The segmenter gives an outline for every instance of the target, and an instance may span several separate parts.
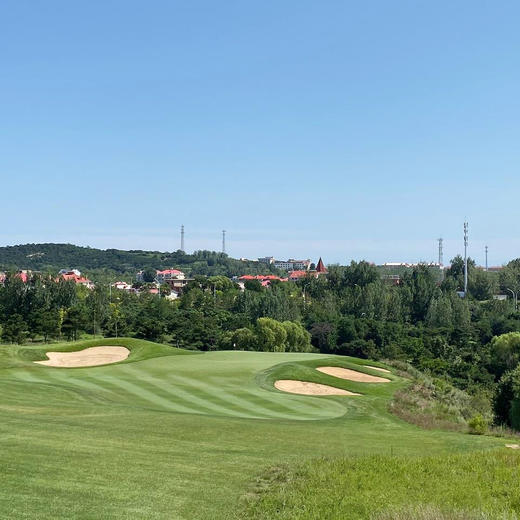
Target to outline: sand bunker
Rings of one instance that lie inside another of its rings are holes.
[[[389,379],[370,375],[360,372],[348,369],[337,367],[318,367],[317,370],[323,373],[339,378],[357,382],[372,383],[386,383],[391,381]]]
[[[88,367],[108,364],[117,362],[126,359],[130,352],[127,348],[120,346],[97,346],[74,352],[47,352],[46,354],[49,359],[44,361],[36,361],[34,362],[45,366],[58,367],[65,367],[69,368],[76,367]]]
[[[391,373],[391,371],[383,368],[367,365],[362,365],[365,367],[374,370],[386,373]]]
[[[520,449],[520,445],[516,444],[506,444],[505,447],[516,450]]]
[[[277,380],[274,385],[277,389],[285,392],[303,395],[321,396],[334,395],[347,395],[351,396],[360,395],[360,394],[322,384],[293,380]]]

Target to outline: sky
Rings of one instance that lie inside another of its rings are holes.
[[[186,251],[221,248],[221,229],[227,230],[227,251],[232,257],[323,258],[326,263],[365,259],[375,262],[437,260],[437,238],[443,237],[445,262],[463,251],[463,221],[469,221],[469,254],[482,265],[485,245],[489,246],[489,265],[498,265],[520,256],[519,211],[520,187],[520,3],[516,1],[307,1],[173,1],[92,0],[88,2],[4,0],[0,6],[0,176],[2,189],[0,245],[46,242],[64,242],[103,248],[174,250],[180,248],[180,225],[186,228]]]

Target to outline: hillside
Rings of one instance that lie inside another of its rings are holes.
[[[171,252],[108,249],[104,250],[67,244],[28,244],[0,247],[0,270],[6,270],[27,269],[46,272],[53,272],[65,268],[75,268],[88,273],[110,272],[125,275],[133,276],[137,270],[149,268],[156,269],[179,268],[189,275],[221,275],[230,276],[248,274],[260,274],[270,271],[270,266],[250,261],[243,261],[231,258],[222,253],[207,251],[197,251],[192,254],[187,254],[181,251]]]

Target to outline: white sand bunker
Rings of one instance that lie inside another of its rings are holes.
[[[365,367],[374,370],[386,373],[391,373],[391,371],[380,367],[378,367],[367,365],[362,365]]]
[[[120,346],[97,346],[74,352],[47,352],[46,354],[49,359],[44,361],[34,361],[39,364],[54,367],[64,367],[68,368],[77,367],[88,367],[109,364],[124,360],[127,358],[130,352],[127,348]]]
[[[391,381],[386,378],[375,376],[370,375],[360,372],[348,369],[337,367],[318,367],[317,370],[323,373],[339,378],[357,382],[372,383],[386,383]]]
[[[326,385],[309,382],[294,380],[277,380],[273,385],[279,390],[290,393],[304,395],[320,396],[335,395],[347,395],[351,396],[360,395],[360,394],[337,388]]]

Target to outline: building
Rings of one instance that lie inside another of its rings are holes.
[[[270,256],[272,257],[266,257],[258,258],[258,262],[261,263],[263,263],[269,265],[276,263],[274,257]]]
[[[129,292],[135,292],[135,290],[132,286],[132,285],[127,283],[127,282],[122,281],[118,281],[111,284],[111,285],[114,289],[121,290]]]
[[[157,271],[156,275],[156,279],[159,284],[167,283],[171,282],[175,280],[185,280],[185,275],[182,271],[174,269],[168,269],[161,271]]]
[[[311,262],[310,259],[302,260],[289,259],[286,261],[282,261],[276,260],[273,262],[274,266],[278,269],[289,271],[305,270],[309,270]]]
[[[89,289],[94,289],[94,283],[87,278],[81,275],[80,271],[74,269],[69,271],[63,270],[59,271],[58,280],[60,279],[66,281],[71,281],[78,285],[82,285]]]
[[[317,275],[322,275],[328,273],[328,271],[323,262],[321,257],[320,256],[315,272],[319,274]]]

